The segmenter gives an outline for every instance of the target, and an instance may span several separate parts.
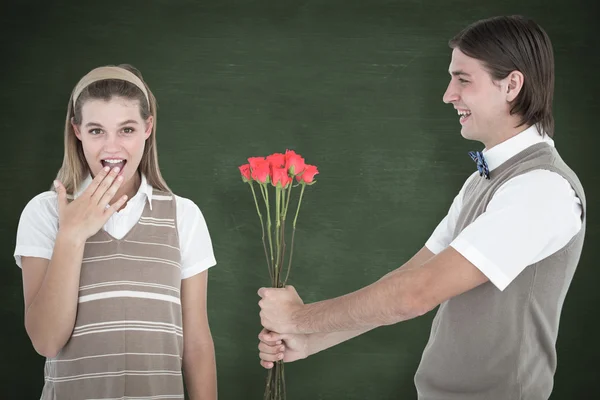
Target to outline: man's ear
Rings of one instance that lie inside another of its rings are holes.
[[[146,121],[145,140],[148,139],[152,132],[154,122],[153,120],[153,116],[149,116],[147,120]]]
[[[81,133],[78,126],[75,124],[74,119],[73,117],[72,117],[70,122],[74,131],[74,132],[76,136],[80,141],[82,140],[81,135]]]
[[[506,93],[507,94],[506,99],[509,103],[516,99],[523,87],[524,81],[524,75],[519,71],[512,71],[505,79],[507,84]]]

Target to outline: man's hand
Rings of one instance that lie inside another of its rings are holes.
[[[258,336],[260,341],[258,347],[259,351],[260,363],[264,368],[269,369],[273,367],[275,361],[291,362],[308,357],[309,353],[308,346],[309,339],[307,334],[280,334],[263,329]]]
[[[301,333],[298,329],[297,324],[294,319],[294,313],[300,310],[303,306],[303,302],[292,285],[284,288],[264,288],[259,289],[258,294],[262,299],[258,303],[261,309],[260,314],[262,326],[270,331],[285,333]]]

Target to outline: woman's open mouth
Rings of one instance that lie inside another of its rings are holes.
[[[122,159],[118,159],[114,158],[112,159],[105,159],[101,160],[102,166],[104,167],[108,166],[111,170],[114,168],[118,167],[120,171],[121,174],[123,170],[127,161],[128,160]]]

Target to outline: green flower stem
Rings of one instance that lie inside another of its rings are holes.
[[[278,365],[274,368],[277,368],[277,370],[275,378],[275,397],[276,399],[280,399],[280,387],[279,383],[280,373],[279,365]]]
[[[281,198],[282,202],[282,208],[280,217],[281,217],[280,243],[281,250],[280,257],[278,263],[280,271],[279,277],[281,277],[281,271],[283,271],[283,267],[284,263],[286,247],[285,238],[285,217],[287,210],[285,202],[286,194],[286,190],[288,191],[288,198],[289,196],[289,189],[283,189],[282,190]],[[281,278],[277,282],[277,287],[281,287]]]
[[[272,226],[270,212],[270,207],[268,193],[268,189],[266,185],[260,184],[261,191],[263,195],[263,199],[264,199],[267,211],[267,216],[268,220],[267,225],[267,231],[269,243],[270,251],[271,267],[273,271],[273,275],[275,274],[274,255],[273,251],[272,234],[271,228]]]
[[[269,261],[269,258],[265,240],[265,236],[263,219],[260,210],[255,192],[252,181],[248,181],[249,184],[251,188],[256,208],[260,220],[261,226],[262,236],[262,240],[266,258],[269,274],[270,277],[273,278],[273,274],[271,265]]]
[[[267,379],[266,386],[264,396],[264,400],[270,400],[271,398],[272,389],[271,385],[273,376],[273,368],[270,368],[267,375]]]
[[[305,191],[306,184],[302,184],[302,188],[300,196],[298,203],[296,214],[293,223],[292,232],[292,236],[290,250],[290,256],[286,276],[283,282],[283,286],[284,288],[286,284],[290,273],[292,261],[293,251],[294,245],[294,241],[296,226],[297,219],[303,197],[304,189]]]
[[[285,379],[284,366],[284,362],[281,361],[281,373],[280,371],[282,386],[282,400],[286,400],[286,388]]]
[[[297,219],[299,212],[303,196],[303,195],[306,185],[307,184],[303,183],[302,186],[301,192],[297,208],[296,214],[294,219],[293,226],[295,229]]]
[[[282,193],[281,198],[282,202],[281,217],[280,245],[281,249],[280,257],[278,261],[279,269],[280,273],[277,276],[281,277],[286,254],[286,250],[285,233],[286,225],[287,213],[289,206],[291,195],[292,184],[290,183],[287,188],[282,188]],[[278,279],[276,287],[282,287],[281,279]],[[285,198],[287,193],[287,199]]]
[[[286,189],[288,192],[288,194],[285,208],[284,215],[284,220],[287,216],[287,213],[289,205],[291,194],[291,190],[293,186],[292,182],[291,182],[288,189]]]
[[[281,188],[277,186],[276,191],[276,219],[277,217],[275,234],[276,236],[276,246],[277,252],[275,264],[275,279],[273,283],[273,287],[278,287],[278,285],[281,269],[280,260],[281,252],[280,239],[281,217]]]

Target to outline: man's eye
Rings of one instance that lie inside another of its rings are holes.
[[[459,79],[458,78],[459,82],[464,83],[468,83],[468,81],[464,79],[460,78]]]

